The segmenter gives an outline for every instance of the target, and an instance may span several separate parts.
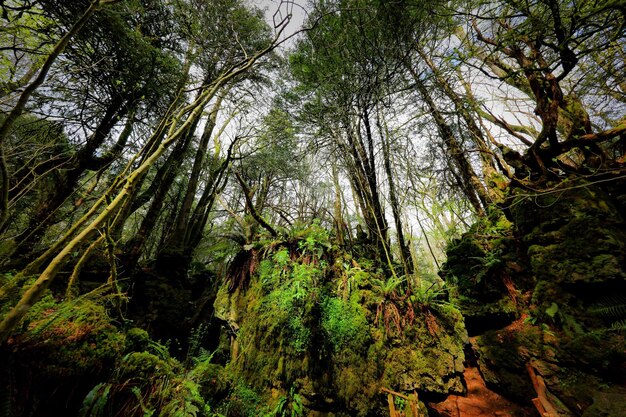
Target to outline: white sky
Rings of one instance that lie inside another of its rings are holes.
[[[306,13],[307,0],[247,0],[249,4],[253,5],[264,11],[266,20],[271,27],[277,26],[288,14],[292,15],[291,21],[289,23],[284,32],[283,37],[287,37],[293,34],[301,28],[306,18],[307,11]]]

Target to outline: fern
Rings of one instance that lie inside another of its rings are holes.
[[[609,319],[619,319],[626,318],[626,297],[622,296],[617,296],[615,297],[608,298],[597,304],[593,306],[590,310],[593,313]]]
[[[100,383],[93,388],[87,395],[83,401],[82,406],[79,413],[79,417],[100,417],[104,416],[104,411],[109,398],[111,384],[105,383]]]
[[[590,312],[601,317],[611,322],[609,329],[615,331],[622,333],[626,332],[626,296],[617,296],[609,297],[594,305],[590,308]]]
[[[612,330],[622,333],[626,333],[626,319],[622,320],[620,320],[613,323],[612,322],[611,329]]]

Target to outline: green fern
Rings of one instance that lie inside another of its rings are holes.
[[[111,384],[107,383],[100,383],[95,386],[87,395],[83,401],[82,406],[79,413],[79,417],[103,417],[105,408],[108,401],[111,387]]]
[[[609,329],[613,331],[616,331],[621,333],[626,332],[626,296],[622,296],[620,295],[606,298],[600,302],[595,304],[590,308],[590,312],[601,317],[611,322]]]
[[[596,304],[589,310],[593,313],[609,319],[616,319],[626,318],[626,297],[620,296],[608,298],[599,303]]]
[[[612,322],[611,329],[612,330],[622,333],[626,333],[626,319],[622,320],[620,320],[613,323]]]

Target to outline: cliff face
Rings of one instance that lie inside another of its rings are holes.
[[[441,273],[445,279],[458,285],[457,303],[465,318],[477,364],[488,385],[514,399],[528,403],[537,395],[528,373],[533,371],[546,382],[549,401],[560,414],[578,416],[621,416],[626,408],[625,395],[626,356],[624,339],[626,313],[626,225],[624,221],[623,192],[605,189],[579,181],[572,183],[564,182],[546,192],[533,195],[520,191],[513,194],[508,209],[508,220],[501,214],[493,213],[490,219],[482,221],[449,248],[448,260]]]
[[[232,378],[241,380],[262,396],[282,398],[293,404],[295,393],[308,411],[303,415],[347,416],[386,415],[387,401],[382,389],[408,393],[417,392],[421,399],[443,398],[449,394],[463,392],[464,348],[467,338],[460,312],[435,290],[394,276],[389,277],[365,258],[356,259],[321,238],[316,230],[307,230],[305,236],[249,250],[254,270],[247,285],[236,288],[222,286],[215,303],[216,313],[224,322],[232,335],[230,350],[231,362],[225,367]]]

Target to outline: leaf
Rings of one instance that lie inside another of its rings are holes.
[[[559,309],[557,304],[553,302],[549,308],[545,311],[548,316],[552,318],[554,318],[557,313]]]
[[[87,395],[84,400],[78,417],[96,417],[101,416],[105,406],[108,401],[111,384],[100,383],[95,386]]]

